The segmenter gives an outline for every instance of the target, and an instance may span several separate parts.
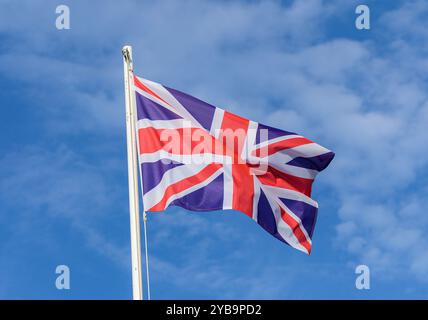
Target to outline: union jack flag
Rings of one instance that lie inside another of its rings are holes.
[[[316,175],[328,166],[334,156],[333,152],[300,135],[264,125],[247,119],[213,106],[194,97],[151,81],[134,76],[135,101],[137,118],[137,139],[144,207],[149,212],[161,211],[172,205],[179,206],[192,211],[203,211],[231,209],[240,211],[253,219],[268,232],[278,239],[297,249],[309,254],[312,246],[311,240],[317,216],[318,203],[310,198],[312,184]]]

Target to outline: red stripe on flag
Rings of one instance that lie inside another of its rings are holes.
[[[310,197],[311,193],[312,186],[314,179],[309,179],[298,177],[285,173],[274,168],[268,165],[267,173],[256,177],[264,184],[276,187],[293,190],[300,192]]]
[[[244,164],[233,164],[232,167],[233,189],[232,208],[242,212],[251,218],[252,218],[253,214],[253,208],[254,186],[253,176],[251,172],[251,168]]]
[[[285,150],[288,149],[307,144],[313,143],[312,141],[306,138],[302,137],[296,137],[298,138],[294,138],[283,140],[270,144],[267,146],[254,150],[253,150],[252,154],[259,157],[262,156],[264,157],[275,153],[279,151]]]
[[[225,147],[226,151],[226,154],[232,156],[232,168],[233,190],[225,190],[225,192],[232,192],[232,208],[242,212],[250,217],[253,215],[253,205],[254,187],[253,176],[250,171],[251,169],[243,159],[241,159],[241,154],[245,144],[249,124],[249,120],[229,112],[225,111],[224,114],[221,126],[221,133],[218,139]]]
[[[180,154],[185,155],[210,153],[223,155],[224,151],[221,143],[202,129],[198,128],[159,129],[156,129],[152,127],[138,129],[139,141],[139,150],[140,154],[151,153],[163,150],[168,152],[171,154]]]
[[[168,103],[158,95],[142,83],[138,78],[139,77],[134,76],[134,82],[135,86],[136,86],[147,93],[153,96],[162,101],[168,105],[170,106],[170,104]]]
[[[217,163],[213,163],[208,165],[196,174],[187,178],[185,178],[167,187],[165,191],[164,195],[161,201],[147,211],[161,211],[165,209],[168,201],[170,197],[185,190],[206,180],[213,175],[216,171],[222,167],[222,165]]]
[[[293,233],[301,245],[307,250],[308,254],[310,254],[311,250],[311,243],[309,242],[301,228],[301,225],[290,215],[282,208],[280,208],[281,210],[281,217],[286,224],[292,229]]]
[[[228,150],[229,155],[233,156],[233,163],[237,163],[242,151],[247,134],[249,124],[249,120],[246,119],[226,111],[225,110],[224,114],[221,127],[221,133],[218,139],[223,143]],[[240,162],[244,164],[244,161]]]

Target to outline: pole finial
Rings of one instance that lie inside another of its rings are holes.
[[[131,62],[131,46],[127,45],[122,48],[122,53],[124,57],[127,62]]]

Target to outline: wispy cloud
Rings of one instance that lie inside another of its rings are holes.
[[[28,240],[38,241],[42,240],[43,244],[48,247],[55,246],[55,236],[58,235],[55,229],[49,228],[62,221],[68,222],[69,226],[81,235],[82,239],[81,244],[85,244],[120,266],[129,266],[129,250],[126,242],[121,244],[116,241],[109,240],[103,228],[98,227],[106,224],[110,224],[117,218],[127,218],[126,207],[118,212],[119,216],[114,217],[111,209],[118,197],[115,187],[109,184],[109,179],[102,174],[98,163],[96,169],[65,146],[61,146],[51,151],[35,147],[26,147],[19,152],[10,153],[0,159],[0,166],[7,169],[0,172],[0,197],[4,213],[14,209],[13,220],[7,213],[0,216],[3,225],[8,225],[8,236],[10,240],[20,237],[24,237]],[[45,225],[46,229],[42,230],[34,228],[40,225]],[[13,241],[6,241],[12,246]],[[115,228],[112,224],[108,229]],[[113,174],[109,168],[109,175]]]

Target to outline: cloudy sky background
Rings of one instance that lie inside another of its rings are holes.
[[[336,157],[328,169],[318,176],[313,196],[320,204],[318,221],[313,240],[313,254],[309,257],[277,241],[244,215],[236,212],[191,213],[179,208],[169,208],[166,213],[148,215],[153,298],[257,298],[266,299],[351,298],[428,298],[428,216],[424,205],[428,192],[428,129],[428,32],[428,1],[364,1],[371,8],[371,31],[355,29],[355,7],[361,2],[355,1],[142,1],[25,1],[1,0],[0,21],[0,144],[3,150],[0,156],[0,298],[108,298],[131,299],[130,252],[122,60],[121,49],[124,44],[133,44],[136,74],[189,93],[213,104],[265,124],[300,133],[336,152]],[[55,27],[55,7],[60,4],[68,4],[71,11],[71,30],[58,31]],[[355,289],[355,266],[367,264],[371,271],[371,290],[362,291]],[[55,289],[55,266],[65,264],[71,268],[71,291]]]

